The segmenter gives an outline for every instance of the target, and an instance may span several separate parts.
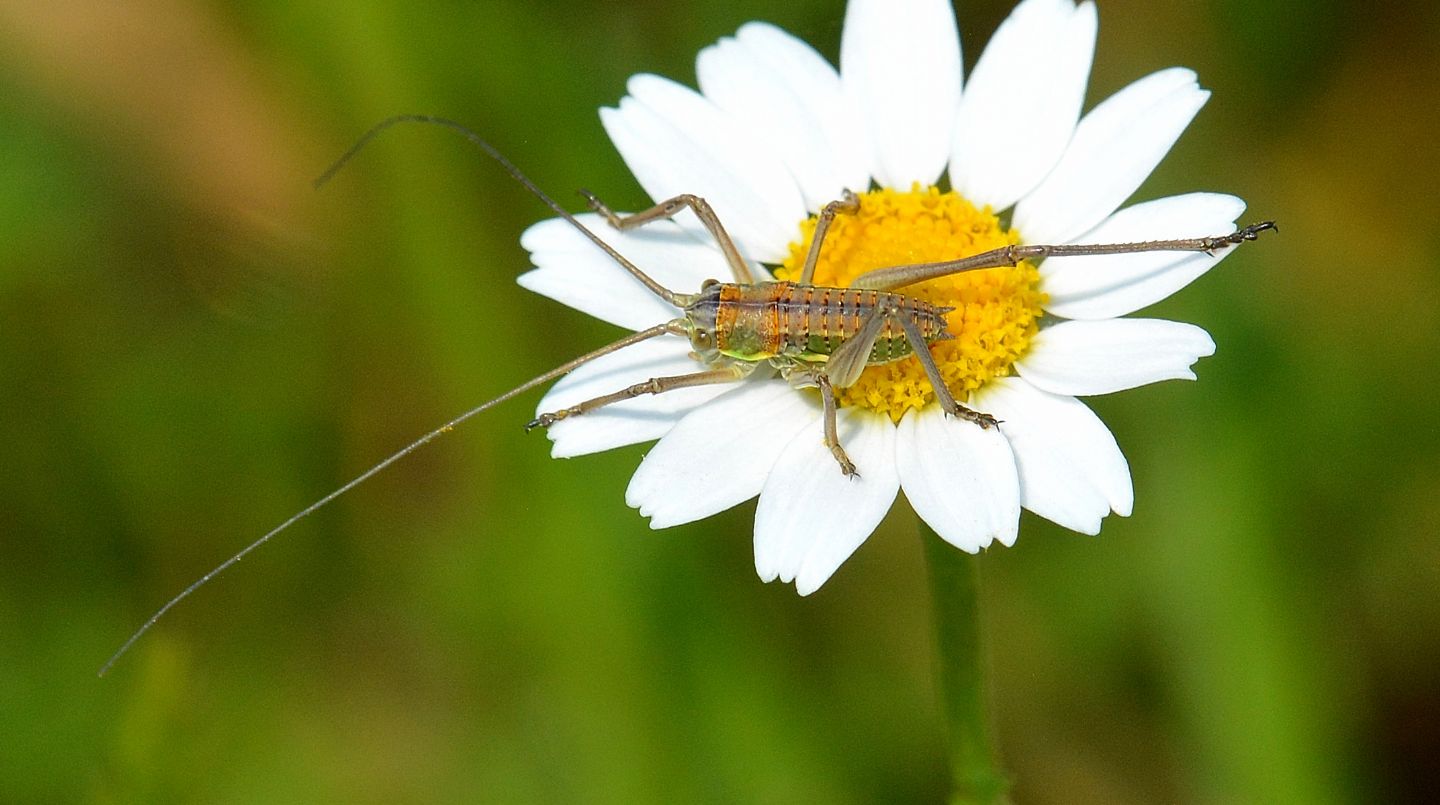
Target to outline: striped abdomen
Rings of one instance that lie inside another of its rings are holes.
[[[778,356],[817,361],[823,360],[858,331],[865,317],[878,306],[893,306],[917,324],[927,344],[946,336],[944,310],[919,299],[899,294],[869,290],[801,285],[785,281],[750,285],[728,284],[721,286],[715,313],[717,345],[722,353],[744,360],[756,361]],[[887,321],[871,351],[867,363],[880,364],[904,358],[913,352],[899,321]]]

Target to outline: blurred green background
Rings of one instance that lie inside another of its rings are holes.
[[[17,802],[552,801],[939,801],[947,791],[921,544],[902,506],[823,590],[808,599],[754,577],[750,504],[696,525],[653,533],[622,497],[643,446],[560,463],[542,435],[521,433],[538,393],[494,411],[385,473],[248,560],[177,609],[104,681],[94,670],[159,603],[281,519],[450,416],[618,333],[512,283],[528,264],[517,235],[545,211],[458,137],[437,129],[395,129],[318,195],[308,182],[369,124],[399,111],[440,113],[475,126],[563,201],[582,185],[629,209],[646,201],[603,135],[595,110],[620,98],[627,75],[650,70],[693,84],[695,52],[753,18],[772,20],[838,58],[841,2],[209,3],[200,0],[45,3],[3,0],[0,4],[0,765],[0,799]],[[1129,456],[1138,492],[1135,514],[1086,539],[1026,515],[1018,545],[981,558],[996,730],[1018,802],[1316,802],[1420,800],[1440,788],[1440,414],[1435,367],[1440,350],[1440,147],[1440,12],[1433,3],[1104,1],[1090,104],[1155,68],[1190,65],[1215,96],[1139,197],[1202,189],[1235,192],[1282,227],[1152,313],[1202,324],[1220,345],[1195,384],[1167,383],[1093,402]],[[958,4],[967,66],[1012,5],[1003,0]]]

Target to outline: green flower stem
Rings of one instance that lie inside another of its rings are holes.
[[[920,531],[925,544],[935,616],[938,678],[942,708],[948,728],[949,740],[948,756],[954,789],[951,799],[952,805],[1006,802],[1007,781],[997,766],[991,746],[987,714],[979,618],[978,585],[978,557],[967,554],[945,542],[920,520]]]

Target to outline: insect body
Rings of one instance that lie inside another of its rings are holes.
[[[826,233],[836,215],[859,211],[859,201],[852,192],[822,208],[798,282],[757,282],[709,204],[695,195],[680,195],[633,215],[618,215],[588,191],[580,191],[611,226],[623,231],[691,209],[715,239],[735,276],[734,284],[708,280],[698,294],[679,294],[664,288],[616,252],[535,187],[481,139],[454,123],[434,121],[460,129],[536,194],[598,245],[651,291],[683,312],[683,317],[622,340],[582,360],[667,332],[688,335],[698,358],[711,368],[691,374],[656,378],[535,418],[526,428],[547,427],[560,420],[641,395],[743,379],[762,363],[769,364],[794,386],[819,388],[824,409],[824,442],[847,477],[857,473],[837,437],[835,389],[854,385],[867,365],[887,363],[913,354],[920,361],[940,407],[951,415],[987,428],[999,423],[992,416],[963,406],[954,399],[928,346],[946,337],[943,309],[897,291],[908,286],[962,272],[1015,266],[1025,259],[1162,251],[1212,252],[1254,239],[1275,224],[1264,222],[1214,237],[1112,244],[1011,245],[956,260],[880,268],[859,275],[848,288],[811,285]]]
[[[960,406],[947,387],[928,346],[951,335],[945,330],[945,309],[903,293],[905,287],[960,272],[1015,266],[1022,260],[1048,257],[1162,251],[1211,252],[1251,240],[1274,224],[1268,221],[1215,237],[1100,245],[1012,245],[957,260],[876,269],[860,275],[847,288],[816,286],[812,281],[825,234],[836,215],[857,212],[860,203],[852,193],[823,207],[807,255],[797,282],[758,282],[711,207],[699,196],[680,195],[633,215],[618,215],[586,191],[590,208],[622,231],[691,210],[710,232],[734,275],[732,283],[708,279],[695,294],[678,293],[661,285],[547,195],[492,146],[469,129],[448,119],[406,114],[382,121],[365,134],[315,184],[322,185],[378,133],[400,122],[429,123],[456,130],[500,164],[515,179],[655,295],[676,308],[681,316],[632,334],[569,361],[463,413],[417,439],[291,517],[191,584],[154,613],[99,670],[102,675],[164,614],[204,584],[289,527],[417,449],[483,411],[566,374],[589,361],[652,338],[673,334],[687,337],[702,368],[694,373],[654,378],[535,418],[526,428],[542,427],[644,394],[659,394],[682,388],[739,381],[765,365],[796,386],[818,388],[824,409],[822,438],[846,476],[858,473],[837,437],[835,389],[853,386],[866,366],[887,363],[913,355],[921,362],[938,402],[947,413],[985,428],[998,424],[992,416]]]
[[[763,363],[771,366],[794,386],[819,388],[824,409],[824,441],[846,477],[858,474],[837,438],[835,389],[853,385],[867,365],[886,363],[913,355],[920,359],[940,404],[949,413],[987,428],[997,423],[993,417],[964,407],[953,399],[927,346],[947,337],[944,316],[949,310],[894,290],[956,272],[1015,265],[1027,256],[1012,246],[952,262],[879,269],[861,275],[850,288],[815,286],[811,282],[827,230],[836,215],[858,211],[859,202],[852,192],[825,206],[820,215],[798,282],[757,282],[708,203],[693,195],[680,195],[634,215],[619,216],[590,192],[581,190],[592,208],[614,227],[623,231],[691,209],[714,237],[735,276],[735,282],[706,281],[698,294],[677,294],[659,286],[635,266],[605,247],[618,262],[651,290],[681,310],[684,317],[669,322],[658,331],[688,335],[697,357],[712,369],[688,375],[657,378],[535,418],[526,428],[547,427],[558,421],[643,394],[656,394],[679,388],[742,380]],[[1072,249],[1046,246],[1025,248]]]
[[[701,296],[684,311],[697,328],[713,331],[715,349],[723,355],[745,361],[769,360],[782,371],[826,361],[841,345],[859,332],[862,322],[877,309],[893,308],[917,323],[927,345],[952,336],[946,331],[945,315],[953,308],[939,307],[919,299],[901,294],[851,288],[835,288],[784,282],[768,282],[751,285],[717,283],[703,290]],[[913,348],[898,323],[890,320],[880,331],[866,359],[866,365],[887,363],[913,355]]]

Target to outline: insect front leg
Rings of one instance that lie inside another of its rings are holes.
[[[682,194],[662,202],[646,210],[627,215],[618,214],[591,192],[581,188],[580,193],[587,201],[589,208],[603,216],[612,227],[622,231],[627,231],[653,221],[670,219],[687,207],[691,209],[717,242],[737,282],[743,284],[754,284],[755,279],[747,263],[724,228],[713,208],[703,198],[690,194]]]
[[[738,381],[747,376],[754,368],[755,364],[737,363],[725,367],[682,375],[654,377],[612,393],[592,398],[566,408],[542,414],[525,425],[526,432],[538,427],[548,427],[561,420],[585,414],[606,406],[644,395],[660,394],[678,389]]]

